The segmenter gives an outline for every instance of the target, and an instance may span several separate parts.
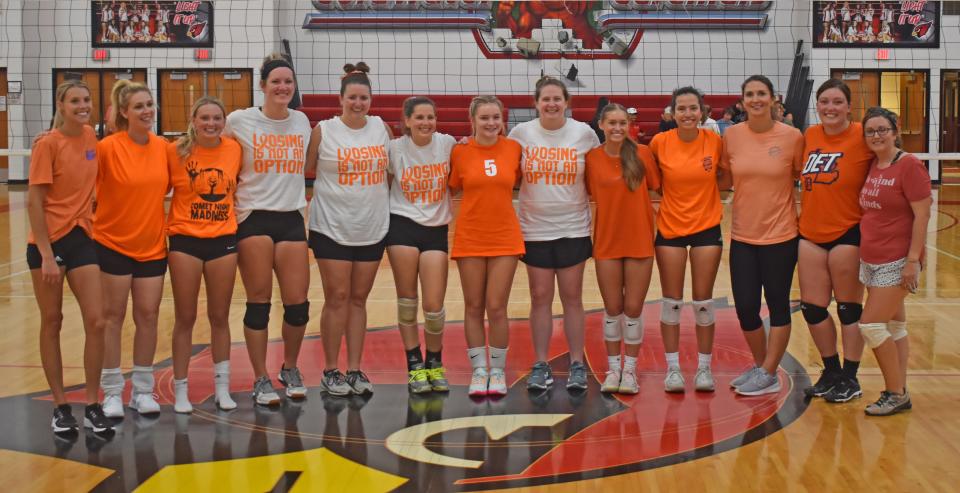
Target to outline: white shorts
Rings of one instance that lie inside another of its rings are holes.
[[[899,286],[901,283],[901,274],[902,270],[906,264],[907,259],[903,258],[892,262],[880,264],[872,264],[860,261],[859,280],[867,287],[888,287]]]

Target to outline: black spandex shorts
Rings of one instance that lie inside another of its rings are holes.
[[[416,248],[421,252],[434,250],[448,252],[448,225],[434,226],[425,226],[418,223],[409,218],[395,214],[391,214],[389,228],[385,241],[386,246],[408,246]]]
[[[167,266],[167,259],[165,258],[155,260],[139,261],[115,251],[95,241],[97,256],[101,271],[108,274],[120,276],[124,276],[131,275],[135,278],[145,278],[162,276],[165,274]]]
[[[717,246],[723,247],[723,241],[721,228],[719,224],[718,225],[699,232],[688,235],[670,239],[664,238],[658,230],[655,240],[655,246],[664,246],[685,248],[690,247]]]
[[[204,262],[211,261],[224,256],[237,253],[237,238],[235,234],[211,238],[200,238],[184,235],[173,235],[169,237],[169,250],[172,252],[181,252],[192,256]]]
[[[65,266],[67,271],[81,266],[97,264],[97,254],[94,242],[81,227],[76,226],[66,235],[51,244],[52,249],[58,266]],[[42,258],[38,248],[35,244],[28,244],[26,256],[28,267],[32,270],[42,268]]]
[[[255,210],[242,222],[238,224],[237,241],[254,236],[269,236],[274,243],[285,242],[307,241],[303,216],[298,210],[292,211],[273,211]]]
[[[321,233],[314,231],[310,231],[308,245],[312,249],[315,258],[319,259],[338,260],[364,262],[378,262],[382,259],[386,245],[385,239],[371,245],[357,246],[347,246],[339,244],[329,237]]]
[[[563,238],[545,241],[524,241],[526,254],[520,257],[521,261],[530,266],[551,269],[560,269],[570,267],[585,261],[592,256],[592,239],[588,236],[576,238]]]
[[[819,243],[803,238],[804,240],[809,241],[828,251],[839,245],[850,245],[859,247],[861,240],[860,224],[858,223],[849,229],[836,239],[829,242]]]

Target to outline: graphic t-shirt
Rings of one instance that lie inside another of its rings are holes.
[[[650,144],[650,148],[658,164],[662,188],[662,198],[657,219],[658,230],[664,238],[673,239],[698,233],[720,224],[722,213],[717,178],[717,172],[722,152],[722,142],[720,136],[706,129],[700,129],[697,138],[690,142],[681,141],[677,129],[655,134]]]
[[[387,148],[390,138],[382,118],[368,115],[365,126],[360,129],[353,129],[345,125],[338,115],[318,124],[321,128],[321,135],[314,191],[310,206],[309,229],[327,236],[340,245],[351,246],[362,246],[377,243],[385,237],[389,227],[389,192],[387,180],[388,157]]]
[[[910,154],[904,154],[901,158],[885,169],[877,169],[875,161],[871,166],[859,197],[859,203],[863,210],[863,216],[861,220],[861,236],[860,256],[864,262],[875,264],[892,262],[906,257],[909,252],[914,216],[910,203],[922,200],[931,195],[931,184],[928,172],[920,160]]]
[[[237,223],[234,208],[234,200],[243,152],[236,140],[223,136],[218,147],[208,148],[195,143],[189,156],[183,160],[177,153],[176,142],[169,144],[167,149],[173,195],[167,222],[168,235],[184,235],[199,238],[212,238],[237,233]]]
[[[243,161],[236,193],[235,205],[238,222],[242,223],[253,210],[277,211],[282,212],[300,210],[306,207],[304,169],[307,145],[310,139],[311,129],[308,118],[300,111],[290,110],[286,119],[274,120],[266,117],[258,107],[233,111],[227,118],[224,135],[234,138],[241,146],[243,153]]]
[[[559,130],[545,130],[536,118],[518,125],[511,131],[509,137],[520,143],[523,149],[522,166],[523,176],[519,196],[519,218],[526,241],[545,241],[563,238],[577,238],[590,236],[590,214],[588,197],[584,183],[585,155],[600,143],[595,133],[587,124],[570,119]]]
[[[80,226],[90,235],[93,212],[93,198],[98,169],[96,134],[90,126],[84,126],[82,134],[78,136],[68,136],[56,129],[38,141],[31,152],[29,179],[29,185],[49,185],[43,206],[48,235],[51,243],[61,239],[75,227]],[[28,238],[28,243],[36,243],[32,230]]]
[[[457,140],[447,134],[435,133],[430,143],[424,147],[417,146],[409,136],[405,135],[390,142],[388,146],[389,164],[389,173],[394,177],[390,192],[390,212],[408,218],[424,226],[441,226],[449,223],[452,217],[447,181],[450,169],[450,153]]]

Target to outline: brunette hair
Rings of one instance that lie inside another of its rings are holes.
[[[741,88],[741,95],[745,89],[746,85],[752,82],[760,82],[766,86],[770,93],[772,99],[776,100],[775,90],[772,82],[769,78],[763,75],[757,74],[749,77],[742,83]]]
[[[645,174],[645,169],[637,154],[638,144],[629,138],[625,138],[620,149],[620,156],[623,177],[629,190],[633,191],[639,186],[643,179]],[[621,105],[617,103],[610,103],[602,109],[600,117],[600,122],[605,121],[609,114],[616,111],[620,111],[627,115],[626,109]]]
[[[876,117],[883,117],[890,125],[892,130],[896,136],[895,141],[895,146],[902,147],[902,141],[899,130],[898,121],[898,116],[893,112],[882,107],[876,106],[870,108],[866,111],[862,121],[862,125],[865,130],[867,121]]]
[[[565,84],[559,79],[549,76],[544,76],[537,81],[534,94],[535,102],[539,100],[541,94],[543,89],[548,86],[555,86],[560,88],[562,92],[565,101],[569,102],[571,98],[568,90]]]
[[[367,74],[370,72],[370,68],[365,62],[361,61],[354,64],[345,64],[343,68],[345,75],[341,76],[340,94],[342,97],[345,93],[346,87],[351,84],[359,84],[367,86],[372,93],[372,88],[370,80]]]
[[[839,89],[844,95],[848,104],[850,104],[852,97],[851,91],[848,85],[840,79],[831,78],[828,79],[820,85],[816,92],[816,98],[819,98],[822,93],[830,89]]]
[[[704,106],[704,101],[702,92],[694,87],[690,86],[684,86],[673,91],[669,108],[672,114],[676,112],[676,101],[679,96],[691,94],[697,97],[699,106],[702,113]]]

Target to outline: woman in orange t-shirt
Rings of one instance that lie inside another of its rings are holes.
[[[828,79],[816,91],[816,108],[822,124],[809,127],[805,133],[805,164],[801,176],[801,208],[799,223],[798,271],[802,312],[825,367],[816,384],[803,390],[808,397],[821,397],[830,402],[846,402],[863,394],[856,376],[864,345],[858,326],[861,312],[864,289],[858,278],[860,250],[860,221],[862,214],[858,199],[874,155],[864,142],[862,124],[850,122],[851,90],[841,79]],[[843,366],[837,350],[837,330],[834,320],[827,311],[831,298],[835,298],[842,332]]]
[[[503,105],[494,96],[478,96],[471,101],[470,112],[474,134],[466,144],[455,146],[451,154],[451,171],[448,183],[451,189],[463,191],[462,202],[456,222],[451,257],[457,261],[465,303],[464,327],[469,357],[473,372],[468,392],[470,396],[505,395],[507,390],[504,370],[509,339],[507,305],[518,260],[525,251],[520,225],[513,204],[513,190],[520,178],[521,147],[518,143],[503,137]],[[490,326],[489,338],[484,333],[484,313]]]
[[[686,265],[689,256],[692,276],[692,305],[695,319],[698,354],[695,388],[699,391],[713,391],[715,387],[711,367],[715,322],[714,317],[713,290],[722,252],[722,236],[720,225],[722,212],[718,184],[718,166],[722,152],[722,140],[715,132],[699,128],[704,106],[702,93],[693,87],[683,87],[673,91],[671,107],[678,128],[655,135],[650,145],[657,162],[661,178],[662,199],[657,218],[658,231],[655,241],[656,257],[662,289],[660,328],[663,340],[667,370],[663,388],[668,392],[684,392],[685,383],[679,364],[679,334]]]
[[[60,331],[62,327],[63,281],[65,276],[79,305],[85,334],[83,357],[87,404],[84,414],[84,426],[98,433],[113,429],[98,402],[99,376],[103,360],[103,329],[101,287],[95,247],[89,236],[95,183],[97,173],[96,138],[94,130],[88,125],[91,112],[91,91],[83,81],[72,80],[59,85],[56,92],[56,113],[52,130],[36,142],[31,154],[28,197],[28,212],[31,228],[26,257],[40,314],[40,334],[39,341],[41,360],[53,398],[55,408],[51,425],[55,433],[66,432],[80,428],[64,393],[62,357],[60,346]]]
[[[240,146],[235,140],[221,135],[225,125],[225,107],[217,98],[203,97],[194,103],[186,135],[167,147],[173,195],[167,224],[170,245],[169,264],[175,311],[172,346],[176,413],[190,413],[193,409],[188,397],[187,378],[191,351],[193,327],[196,319],[201,277],[206,287],[207,313],[211,330],[211,348],[214,365],[215,403],[222,410],[234,409],[236,405],[229,393],[230,369],[230,337],[229,314],[237,268],[237,225],[234,201],[242,154]]]
[[[158,413],[160,408],[153,396],[154,388],[153,361],[156,349],[158,316],[167,262],[164,201],[169,185],[166,142],[151,132],[156,112],[151,91],[143,84],[120,79],[114,86],[111,93],[118,131],[98,143],[99,171],[97,182],[97,208],[93,223],[93,237],[96,243],[98,260],[102,274],[106,342],[101,383],[104,393],[104,414],[109,417],[122,417],[124,413],[121,398],[125,382],[121,370],[121,338],[128,300],[132,294],[133,318],[136,329],[133,352],[133,392],[129,406],[143,415]]]
[[[605,143],[591,150],[586,157],[586,187],[596,203],[594,243],[593,251],[599,288],[604,304],[603,332],[608,356],[608,371],[600,391],[636,394],[639,390],[635,372],[637,360],[643,337],[642,311],[652,274],[654,250],[654,212],[648,190],[660,188],[659,177],[653,155],[647,146],[638,144],[629,138],[630,120],[624,107],[615,103],[606,106],[601,112],[599,126],[604,133]],[[625,359],[621,370],[621,339],[624,344]]]

